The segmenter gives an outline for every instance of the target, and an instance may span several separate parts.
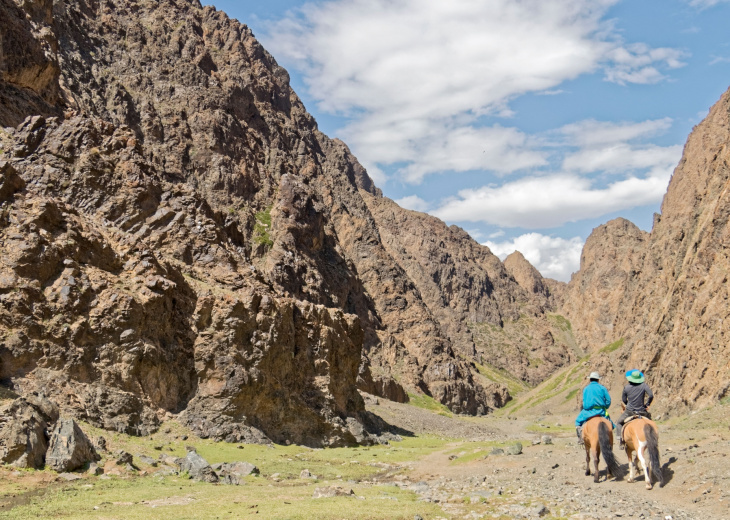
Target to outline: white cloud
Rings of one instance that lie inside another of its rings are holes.
[[[672,124],[672,118],[664,118],[656,120],[649,120],[637,123],[631,122],[614,122],[598,121],[591,119],[581,121],[563,126],[559,132],[568,138],[568,143],[580,146],[610,145],[627,142],[632,140],[649,137],[661,134],[669,130]]]
[[[515,251],[519,251],[543,276],[563,281],[569,281],[571,274],[579,270],[580,264],[580,258],[584,243],[580,236],[568,239],[543,235],[539,233],[527,233],[508,241],[500,242],[487,241],[483,244],[502,260]]]
[[[730,63],[730,57],[720,56],[714,56],[712,60],[709,63],[709,65],[715,65],[719,63]]]
[[[503,227],[519,227],[531,229],[546,229],[589,218],[596,218],[616,211],[659,203],[666,191],[672,170],[655,168],[644,178],[631,176],[602,187],[596,186],[590,179],[567,173],[541,177],[527,177],[495,187],[486,186],[478,189],[461,190],[458,197],[446,200],[442,205],[431,213],[441,219],[453,222],[482,222]]]
[[[641,144],[641,141],[664,133],[671,128],[673,122],[670,118],[639,122],[610,122],[591,120],[585,120],[563,126],[555,132],[564,138],[555,145],[564,147],[562,165],[563,171],[584,174],[596,172],[625,175],[631,172],[659,170],[667,171],[676,165],[681,157],[682,147],[678,145],[672,146],[659,146],[651,144]],[[578,148],[574,151],[564,152],[570,147]]]
[[[716,5],[722,3],[726,3],[730,1],[730,0],[690,0],[689,4],[695,7],[704,8],[708,8]]]
[[[561,92],[556,87],[583,74],[603,71],[607,80],[622,83],[653,83],[665,78],[663,71],[682,66],[683,52],[667,48],[654,49],[642,44],[625,44],[604,16],[609,8],[619,0],[505,0],[445,2],[441,0],[334,0],[308,4],[281,21],[271,24],[263,42],[279,58],[303,72],[310,94],[323,110],[349,117],[350,123],[341,132],[356,154],[370,168],[402,164],[397,176],[415,184],[431,173],[482,170],[506,173],[545,165],[545,155],[519,131],[498,126],[479,128],[478,117],[485,115],[511,117],[510,100],[529,92],[552,94]]]
[[[403,208],[421,212],[424,212],[428,210],[430,206],[429,203],[422,199],[416,195],[411,195],[395,200],[396,203]]]
[[[642,43],[638,43],[625,46],[616,47],[607,54],[609,64],[606,69],[606,80],[620,84],[632,83],[645,84],[657,83],[667,78],[658,70],[661,66],[671,69],[683,67],[686,63],[681,60],[687,57],[686,53],[680,50],[668,48],[657,48],[653,49]]]
[[[650,168],[670,168],[677,164],[681,156],[683,147],[678,145],[666,147],[654,146],[648,146],[641,148],[635,148],[627,144],[618,144],[596,149],[584,149],[565,157],[563,164],[564,170],[586,173],[600,171],[611,173],[617,173]]]
[[[434,135],[423,139],[413,147],[415,154],[410,158],[411,162],[399,171],[400,175],[406,182],[419,183],[427,174],[445,171],[461,172],[477,170],[490,170],[503,174],[533,167],[539,167],[547,164],[546,154],[531,148],[527,143],[527,136],[517,130],[498,126],[481,128],[467,127],[454,129],[444,134]]]

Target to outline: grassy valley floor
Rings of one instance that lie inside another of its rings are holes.
[[[104,435],[109,449],[103,477],[79,473],[80,479],[68,483],[51,471],[17,470],[8,466],[0,468],[0,518],[129,519],[218,519],[239,518],[294,519],[431,519],[492,518],[599,519],[616,518],[655,519],[729,519],[730,511],[730,405],[720,405],[687,417],[660,422],[660,445],[666,485],[647,492],[642,481],[630,484],[625,480],[596,483],[584,475],[585,452],[575,444],[571,416],[465,418],[413,406],[368,398],[368,409],[411,434],[391,445],[322,450],[296,446],[270,446],[225,444],[194,438],[173,420],[151,437],[135,438],[82,426],[90,437]],[[209,463],[243,461],[255,464],[261,471],[238,486],[194,482],[160,462],[157,467],[142,463],[138,456],[185,455],[186,446],[193,446]],[[115,466],[112,454],[120,448],[133,454],[138,471]],[[313,499],[316,488],[337,487],[352,495]],[[626,455],[615,450],[620,463],[626,468]],[[522,445],[522,454],[510,455],[517,443]],[[302,470],[308,470],[314,477],[302,478]],[[543,443],[545,434],[552,438],[552,444]]]

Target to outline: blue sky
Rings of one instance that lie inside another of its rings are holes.
[[[434,0],[220,1],[208,2],[250,26],[259,40],[290,73],[294,88],[327,135],[345,140],[385,194],[405,207],[427,212],[460,226],[502,258],[518,248],[544,275],[567,281],[578,266],[583,243],[594,227],[622,215],[648,231],[688,134],[730,84],[730,0]]]

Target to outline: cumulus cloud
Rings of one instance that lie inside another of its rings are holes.
[[[568,173],[564,173],[540,177],[527,177],[498,186],[486,186],[481,188],[461,190],[458,196],[447,200],[438,208],[430,213],[441,219],[454,222],[481,222],[502,227],[518,227],[532,229],[546,229],[589,218],[596,218],[616,211],[659,203],[666,191],[672,170],[655,168],[645,177],[630,176],[602,187],[596,185],[591,179]]]
[[[371,168],[402,164],[396,174],[407,182],[418,183],[431,173],[482,170],[503,174],[544,165],[547,157],[531,140],[517,130],[499,126],[481,127],[478,119],[485,115],[510,117],[509,101],[527,92],[559,94],[559,85],[582,74],[602,71],[606,80],[621,83],[650,83],[664,80],[663,72],[683,65],[681,52],[670,48],[651,48],[642,44],[626,44],[604,18],[607,10],[619,0],[507,0],[444,2],[440,0],[335,0],[309,4],[270,25],[262,40],[275,55],[303,73],[305,83],[320,109],[348,117],[351,122],[340,132],[360,158]]]
[[[424,200],[416,195],[411,195],[395,200],[396,203],[403,208],[421,212],[426,212],[430,207],[429,203]]]
[[[572,273],[578,271],[580,264],[580,258],[584,243],[580,236],[568,239],[544,235],[539,233],[527,233],[510,240],[500,242],[488,241],[483,244],[502,260],[515,251],[519,251],[543,276],[568,282]]]

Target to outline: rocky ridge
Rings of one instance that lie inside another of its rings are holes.
[[[167,414],[180,414],[199,435],[233,441],[276,441],[328,446],[368,441],[384,427],[366,413],[356,387],[403,402],[409,392],[424,392],[457,413],[484,414],[510,399],[504,387],[475,372],[475,361],[507,368],[519,360],[522,378],[535,383],[576,357],[573,351],[554,339],[545,298],[522,289],[497,258],[462,232],[427,216],[403,210],[383,196],[344,144],[323,135],[290,86],[288,75],[240,23],[196,1],[80,0],[55,4],[49,0],[1,0],[0,12],[13,30],[2,35],[5,54],[0,73],[0,247],[0,380],[23,395],[41,391],[53,396],[63,411],[102,427],[134,434],[152,433]],[[543,333],[525,347],[517,340],[508,352],[491,339],[475,342],[475,326],[497,331],[526,317],[543,325]],[[397,233],[404,220],[413,228],[413,237]]]
[[[727,278],[730,267],[728,240],[730,233],[730,203],[728,192],[730,176],[728,146],[730,139],[730,92],[723,95],[703,122],[694,129],[685,146],[683,156],[675,171],[651,232],[647,234],[621,218],[596,229],[586,243],[579,271],[569,283],[563,309],[574,325],[576,336],[594,351],[604,348],[601,362],[618,383],[626,369],[638,367],[647,373],[648,380],[658,395],[657,407],[679,411],[707,405],[730,395],[730,368],[727,343],[729,313]]]

